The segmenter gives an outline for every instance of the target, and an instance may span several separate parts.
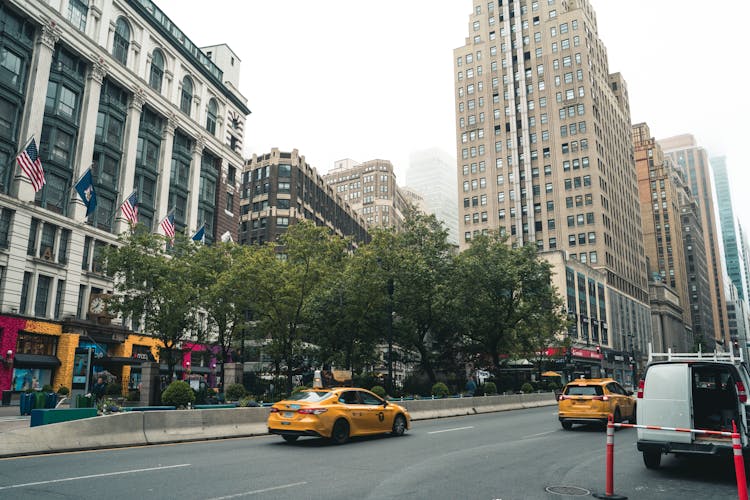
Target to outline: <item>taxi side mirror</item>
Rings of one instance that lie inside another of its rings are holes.
[[[631,396],[633,395],[633,391],[629,390],[626,390],[626,395]]]
[[[387,400],[384,400],[382,404],[382,405],[384,408],[388,406],[389,404]]]

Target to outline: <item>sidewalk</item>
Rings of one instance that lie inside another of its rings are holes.
[[[20,415],[20,408],[17,402],[8,406],[0,406],[0,435],[4,432],[17,429],[30,427],[30,415]],[[69,408],[68,400],[59,407],[64,408]],[[0,441],[2,440],[1,436]]]
[[[0,434],[7,431],[22,428],[26,428],[30,426],[30,416],[21,416],[19,405],[13,406],[0,406]]]

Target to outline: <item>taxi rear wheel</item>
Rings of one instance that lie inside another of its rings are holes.
[[[393,426],[391,434],[395,436],[401,436],[404,434],[406,427],[406,421],[403,415],[397,415],[394,420]]]
[[[342,444],[346,443],[349,437],[349,424],[345,420],[341,419],[336,422],[333,428],[331,438],[332,442],[336,444]]]
[[[297,440],[299,436],[295,435],[282,435],[283,439],[287,442],[293,442]]]
[[[567,421],[563,421],[562,420],[561,425],[564,430],[571,430],[572,428],[572,423]]]

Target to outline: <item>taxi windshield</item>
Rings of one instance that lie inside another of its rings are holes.
[[[331,393],[327,391],[303,391],[291,395],[287,400],[298,401],[318,402],[327,398]]]

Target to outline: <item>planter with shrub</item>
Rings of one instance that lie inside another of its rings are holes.
[[[485,395],[493,395],[497,394],[497,388],[495,383],[493,382],[486,382],[483,387]]]
[[[431,393],[434,397],[441,398],[445,397],[449,394],[449,390],[446,384],[442,382],[437,382],[432,386]]]
[[[522,385],[521,390],[525,395],[534,391],[534,387],[529,383],[527,382]]]
[[[381,386],[380,385],[376,385],[371,388],[371,392],[372,392],[377,395],[384,399],[386,398],[386,393],[385,389]]]
[[[66,396],[70,394],[70,390],[68,387],[64,386],[61,385],[57,391],[57,394],[61,396]]]
[[[247,394],[245,387],[241,384],[236,383],[228,386],[225,391],[225,397],[226,401],[238,401],[244,398]]]
[[[195,399],[195,394],[186,381],[173,381],[162,394],[161,399],[164,404],[175,406],[179,408],[187,407],[188,403],[193,403]]]

